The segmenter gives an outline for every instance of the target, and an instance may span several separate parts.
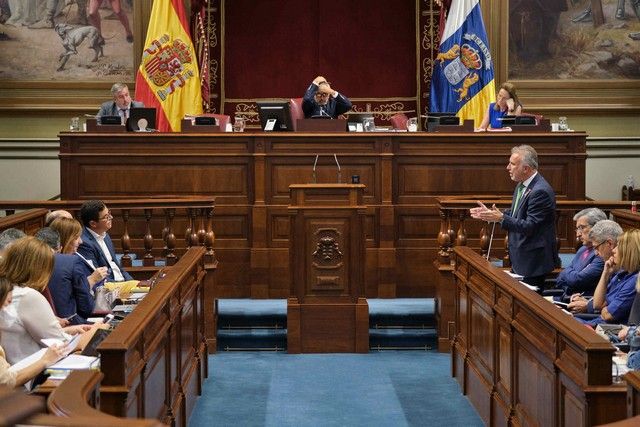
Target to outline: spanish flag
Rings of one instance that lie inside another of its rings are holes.
[[[433,66],[430,101],[430,112],[452,112],[462,119],[471,119],[475,120],[475,126],[479,126],[491,102],[495,101],[495,88],[493,62],[478,0],[452,0],[437,56]]]
[[[157,111],[157,127],[159,131],[180,131],[181,119],[186,115],[202,114],[202,102],[199,73],[194,47],[189,33],[189,24],[182,0],[154,0],[140,66],[137,73],[135,94],[137,100],[141,101],[148,107],[155,107]]]

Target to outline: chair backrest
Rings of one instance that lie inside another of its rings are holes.
[[[221,114],[208,113],[204,113],[199,116],[210,117],[214,117],[216,120],[219,127],[222,132],[225,132],[227,124],[230,123],[231,118],[229,115]]]
[[[291,120],[294,131],[298,130],[297,129],[297,119],[304,119],[304,113],[302,107],[303,98],[291,98],[289,102],[290,102],[290,112]]]
[[[408,118],[406,114],[402,113],[398,113],[390,117],[390,122],[394,129],[403,130],[407,130],[407,122]]]
[[[522,116],[530,117],[534,117],[536,122],[536,125],[539,125],[544,117],[543,115],[532,113],[528,113],[522,112],[521,115]]]

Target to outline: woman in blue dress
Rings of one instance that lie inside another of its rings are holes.
[[[475,131],[486,131],[488,128],[493,129],[502,128],[502,118],[506,116],[519,116],[522,112],[522,106],[517,95],[516,88],[514,84],[507,82],[502,84],[497,94],[496,101],[490,104],[481,124]]]

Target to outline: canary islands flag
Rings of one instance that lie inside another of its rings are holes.
[[[454,112],[461,120],[474,119],[475,126],[479,126],[490,103],[495,100],[495,85],[492,58],[478,0],[453,0],[449,11],[432,75],[430,98],[430,112]]]
[[[186,115],[202,114],[202,102],[198,64],[189,31],[189,24],[184,7],[183,0],[154,0],[141,62],[136,79],[136,99],[143,102],[147,106],[157,108],[157,128],[161,131],[180,131],[181,119]]]

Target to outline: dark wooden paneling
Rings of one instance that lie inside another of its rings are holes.
[[[288,277],[288,263],[280,250],[288,247],[288,227],[283,219],[289,202],[289,183],[310,183],[315,156],[320,155],[316,170],[317,182],[335,182],[337,168],[332,154],[337,154],[342,170],[342,182],[349,182],[351,175],[358,175],[365,186],[364,202],[368,206],[365,227],[367,251],[365,276],[367,297],[427,297],[435,295],[436,271],[432,264],[437,248],[436,238],[440,222],[436,196],[490,193],[511,196],[514,187],[505,169],[511,147],[521,144],[532,144],[539,153],[541,171],[554,187],[559,197],[584,199],[586,146],[584,133],[506,133],[496,134],[354,133],[331,134],[311,133],[123,134],[61,133],[61,192],[64,199],[127,197],[174,194],[187,195],[211,195],[216,197],[216,211],[214,220],[215,246],[219,261],[217,297],[284,297],[282,277]],[[470,244],[475,244],[479,224],[469,224]]]
[[[452,372],[487,425],[551,426],[570,425],[594,425],[624,418],[625,387],[612,383],[611,360],[615,347],[562,312],[552,304],[493,266],[468,247],[456,247],[455,251],[455,334],[452,344]]]

